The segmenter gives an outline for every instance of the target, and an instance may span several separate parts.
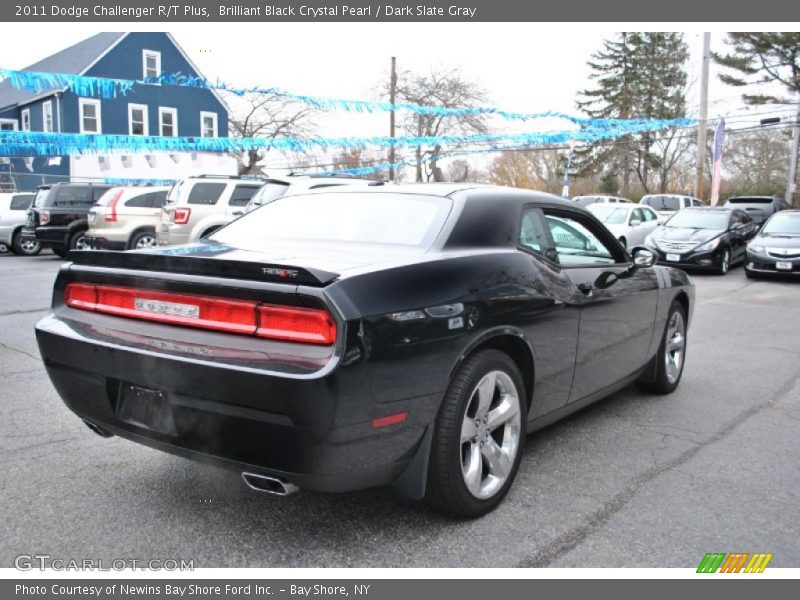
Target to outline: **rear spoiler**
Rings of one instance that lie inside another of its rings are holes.
[[[338,278],[339,274],[318,269],[297,267],[288,265],[229,260],[220,257],[172,254],[168,255],[148,252],[124,252],[89,250],[74,250],[68,253],[67,259],[76,265],[175,273],[225,278],[323,286]]]

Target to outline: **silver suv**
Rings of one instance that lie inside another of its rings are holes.
[[[137,187],[113,187],[106,192],[89,211],[88,216],[89,228],[85,235],[86,244],[93,248],[113,250],[141,249],[155,246],[156,230],[160,222],[161,212],[169,187],[139,186]]]
[[[217,176],[203,175],[186,178],[174,184],[167,195],[167,202],[162,208],[161,221],[156,231],[156,238],[158,246],[175,245],[194,242],[218,229],[243,213],[250,199],[264,183],[262,179],[228,176]]]

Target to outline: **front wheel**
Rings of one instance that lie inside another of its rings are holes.
[[[26,256],[33,256],[39,254],[41,250],[41,244],[36,240],[32,240],[29,238],[23,238],[20,231],[14,235],[12,242],[12,249],[15,254]]]
[[[664,332],[659,350],[655,358],[655,377],[653,381],[636,382],[639,387],[647,391],[663,394],[670,393],[676,389],[680,381],[685,362],[686,348],[686,338],[687,334],[686,323],[687,316],[682,304],[677,301],[673,301],[670,307]]]
[[[730,268],[731,253],[729,248],[724,248],[723,252],[718,265],[717,266],[717,275],[723,275],[727,274]]]
[[[435,424],[428,475],[426,499],[435,508],[464,517],[478,517],[491,511],[500,504],[512,484],[517,472],[524,444],[527,409],[522,378],[514,361],[505,353],[493,349],[481,351],[467,359],[457,372],[447,392]]]

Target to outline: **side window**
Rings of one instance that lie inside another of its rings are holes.
[[[657,217],[655,213],[651,210],[647,208],[642,208],[641,210],[644,217],[644,221],[656,221]]]
[[[153,192],[150,194],[151,198],[151,206],[154,208],[159,208],[163,207],[166,202],[168,191],[164,190],[165,191]]]
[[[559,263],[564,266],[595,266],[606,265],[616,263],[613,251],[601,241],[602,235],[594,223],[575,216],[562,213],[552,213],[546,212],[546,221],[553,239]]]
[[[520,244],[526,249],[540,255],[545,256],[549,243],[547,236],[546,227],[539,210],[527,210],[522,216],[519,235]]]
[[[128,207],[149,208],[153,207],[153,193],[145,193],[137,195],[131,198],[125,202],[125,206]]]
[[[631,215],[629,223],[638,220],[640,223],[645,221],[644,212],[641,208],[637,208],[631,211]]]
[[[97,202],[109,188],[107,187],[96,187],[92,189],[92,201]]]
[[[258,187],[237,185],[232,192],[229,202],[229,206],[246,206],[249,201],[258,189]]]
[[[192,188],[189,194],[187,204],[215,205],[226,186],[226,183],[196,183]]]
[[[9,210],[16,211],[23,211],[27,210],[30,206],[32,202],[34,196],[31,194],[19,194],[14,196],[10,203]]]

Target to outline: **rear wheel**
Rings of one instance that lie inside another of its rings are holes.
[[[142,231],[133,236],[129,244],[129,249],[144,249],[156,247],[156,234],[152,231]]]
[[[85,231],[78,231],[70,237],[68,246],[70,250],[82,250],[89,249],[85,236]]]
[[[22,237],[21,231],[18,231],[14,236],[12,240],[12,249],[14,253],[25,256],[33,256],[39,254],[41,247],[40,243],[36,240],[26,239]]]
[[[517,472],[525,439],[527,404],[524,399],[524,387],[520,373],[514,361],[506,354],[497,350],[485,350],[477,353],[465,361],[458,371],[447,392],[435,425],[428,475],[426,500],[438,509],[464,517],[478,517],[491,511],[501,502],[512,484]]]
[[[647,391],[663,394],[670,393],[676,389],[680,381],[685,361],[686,347],[686,314],[682,304],[677,301],[673,301],[670,307],[664,332],[658,353],[655,358],[655,377],[654,381],[636,382],[639,387]]]

